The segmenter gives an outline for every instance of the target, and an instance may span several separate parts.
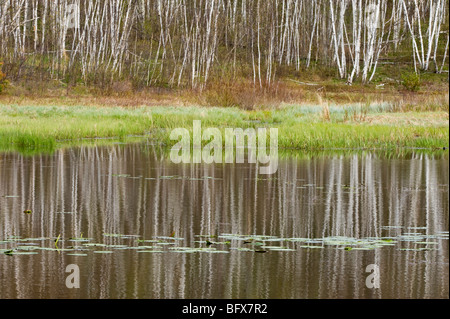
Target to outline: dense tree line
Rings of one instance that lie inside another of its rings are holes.
[[[381,58],[406,47],[415,71],[426,70],[442,72],[448,49],[448,0],[146,0],[0,0],[0,58],[20,79],[20,72],[31,66],[39,68],[40,72],[56,78],[71,77],[86,81],[97,77],[138,79],[147,86],[162,83],[172,86],[203,87],[211,77],[226,72],[232,76],[251,76],[255,84],[262,86],[271,84],[277,77],[281,68],[294,70],[307,69],[316,64],[335,67],[339,76],[351,83],[355,81],[369,82],[373,78]]]

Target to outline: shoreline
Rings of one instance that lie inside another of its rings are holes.
[[[239,128],[275,127],[279,129],[279,138],[278,145],[280,149],[292,151],[318,151],[336,149],[367,149],[390,150],[403,149],[448,150],[449,130],[447,111],[392,112],[388,103],[372,104],[324,105],[284,105],[277,108],[256,110],[246,110],[230,107],[212,107],[190,106],[174,107],[162,106],[122,107],[28,105],[6,104],[0,99],[0,151],[39,152],[53,151],[68,145],[72,146],[81,145],[89,139],[89,143],[106,144],[110,141],[118,141],[129,140],[129,136],[140,136],[153,139],[158,143],[171,147],[178,141],[171,141],[169,137],[171,130],[175,128],[185,128],[192,132],[193,120],[201,120],[203,127],[216,127],[223,131],[226,127]]]

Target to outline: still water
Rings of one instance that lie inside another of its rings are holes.
[[[312,155],[280,159],[277,173],[270,176],[259,175],[255,164],[174,164],[153,146],[142,144],[103,147],[82,147],[60,150],[53,154],[28,157],[13,153],[0,154],[0,298],[322,298],[449,298],[449,249],[448,240],[449,218],[449,170],[448,155],[418,154],[391,157],[375,153]],[[66,267],[71,264],[78,265],[80,288],[68,288]],[[379,271],[379,288],[368,288],[366,267],[375,264]]]

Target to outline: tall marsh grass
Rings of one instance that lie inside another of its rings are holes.
[[[233,107],[224,108],[212,107],[149,107],[127,108],[118,107],[10,106],[0,105],[0,150],[17,150],[36,149],[51,150],[66,144],[74,144],[90,139],[102,139],[106,138],[123,139],[138,135],[155,139],[166,146],[176,142],[168,140],[172,128],[183,127],[191,131],[193,120],[201,120],[202,128],[213,127],[223,128],[274,127],[279,128],[279,147],[287,149],[317,150],[343,148],[356,149],[382,149],[408,147],[423,148],[440,148],[448,146],[449,128],[441,113],[436,113],[436,120],[440,125],[407,125],[402,122],[372,124],[368,121],[359,121],[345,116],[351,112],[363,112],[365,116],[386,112],[389,106],[371,105],[360,106],[356,105],[344,106],[327,105],[327,121],[323,121],[323,106],[285,106],[277,109],[245,110]]]

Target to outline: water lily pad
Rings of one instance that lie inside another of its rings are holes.
[[[43,247],[37,247],[36,249],[40,250],[55,251],[74,251],[74,249],[72,248],[59,248]]]
[[[265,246],[261,246],[261,248],[268,249],[283,249],[288,247],[278,246],[269,246],[263,245]]]
[[[91,247],[104,247],[108,246],[106,244],[96,243],[86,243],[81,245],[84,245],[82,246]]]
[[[16,251],[14,252],[13,252],[9,255],[33,255],[38,254],[38,252],[26,251]]]
[[[287,239],[283,238],[279,238],[275,237],[274,238],[270,238],[262,239],[263,242],[277,242],[284,241]]]
[[[422,236],[413,236],[401,235],[403,236],[398,236],[397,239],[401,241],[419,241],[424,239],[426,237]]]
[[[244,251],[248,252],[253,251],[252,249],[248,248],[241,248],[233,247],[229,249],[231,250]]]
[[[9,237],[7,238],[3,241],[12,242],[24,242],[29,240],[27,240],[22,238],[16,237]]]
[[[164,251],[158,250],[140,250],[136,252],[140,253],[164,253]]]
[[[405,227],[403,226],[381,226],[381,228],[388,229],[400,229]]]
[[[378,246],[396,246],[396,243],[394,242],[381,242],[383,243],[379,243]]]
[[[148,240],[146,239],[145,239],[137,239],[136,242],[139,243],[156,243],[160,241],[153,239]]]
[[[309,239],[311,240],[306,240],[305,243],[310,244],[316,243],[318,244],[322,244],[323,242],[323,240],[315,239]]]
[[[200,252],[209,253],[229,253],[229,251],[217,250],[213,250],[207,251],[209,250],[204,250]]]
[[[265,244],[261,242],[249,242],[250,245],[258,246],[262,246]]]
[[[433,245],[437,245],[439,243],[435,242],[430,242],[426,241],[424,242],[413,242],[416,244]]]
[[[19,250],[35,250],[39,248],[39,247],[27,245],[25,246],[17,246],[16,248]]]
[[[94,251],[94,253],[103,254],[110,254],[114,252],[110,251]]]
[[[294,249],[282,247],[279,247],[277,248],[270,248],[271,251],[297,251]],[[261,247],[264,248],[268,248],[266,247]]]
[[[423,251],[434,250],[438,250],[434,248],[401,248],[398,250],[403,251]]]
[[[88,254],[76,253],[69,253],[66,255],[73,256],[88,256]]]
[[[309,238],[287,238],[284,240],[288,241],[297,242],[304,242],[310,240]]]
[[[184,238],[173,237],[167,236],[156,236],[155,238],[162,240],[184,240]]]

